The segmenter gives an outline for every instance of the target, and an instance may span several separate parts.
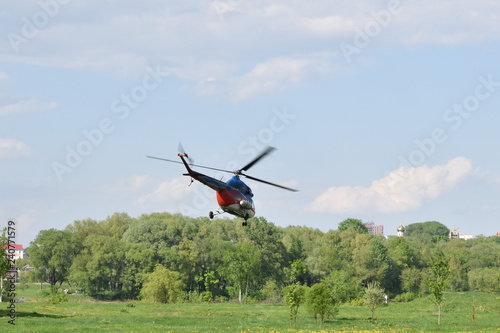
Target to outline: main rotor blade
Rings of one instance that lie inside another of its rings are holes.
[[[215,168],[204,166],[194,164],[190,164],[190,166],[198,167],[213,170],[220,171],[229,173],[233,173],[235,172],[227,170]],[[179,164],[183,164],[182,162],[168,159],[156,157],[150,156],[146,156],[149,158],[166,161]]]
[[[276,149],[276,148],[269,146],[268,147],[262,153],[249,163],[239,170],[239,172],[243,171],[247,171],[249,169],[255,164],[259,161],[264,157]]]
[[[146,157],[153,159],[161,160],[170,162],[179,164],[183,164],[182,162],[168,159],[156,157],[147,155]]]
[[[244,174],[240,174],[252,180],[267,184],[273,186],[290,191],[295,192],[299,191],[298,190],[287,187],[273,183],[260,179]]]

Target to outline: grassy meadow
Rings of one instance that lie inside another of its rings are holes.
[[[81,295],[68,295],[68,302],[53,304],[49,299],[36,296],[40,285],[32,285],[24,290],[17,289],[18,296],[30,299],[16,304],[16,326],[8,325],[7,303],[0,304],[0,332],[338,332],[500,332],[500,299],[495,295],[483,293],[447,293],[442,307],[441,326],[437,326],[437,307],[427,298],[420,298],[408,303],[390,303],[377,309],[375,315],[376,319],[371,322],[369,308],[362,306],[342,305],[337,315],[324,323],[322,329],[307,312],[305,306],[300,307],[297,320],[293,327],[289,326],[288,308],[283,305],[258,303],[242,305],[231,302],[211,304],[211,321],[207,322],[207,305],[186,303],[168,304],[158,304],[135,301],[119,302],[97,301]],[[476,300],[475,325],[471,324],[473,294]]]

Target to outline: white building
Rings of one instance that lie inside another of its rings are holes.
[[[397,230],[397,236],[400,237],[404,237],[405,228],[403,227],[402,223],[401,223]]]
[[[25,255],[23,247],[21,244],[11,244],[9,245],[4,245],[4,248],[7,253],[13,255],[13,257],[11,257],[13,260],[22,259],[26,256]]]

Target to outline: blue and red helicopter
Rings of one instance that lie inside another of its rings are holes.
[[[192,161],[184,151],[181,144],[179,144],[179,156],[182,162],[151,156],[146,157],[185,165],[188,173],[182,175],[191,177],[191,183],[196,180],[216,191],[217,200],[220,207],[215,213],[211,211],[208,213],[211,220],[214,216],[226,212],[244,219],[243,226],[247,226],[247,220],[255,215],[255,206],[253,200],[253,193],[249,186],[244,183],[240,178],[240,176],[256,181],[290,191],[296,192],[297,190],[253,177],[242,172],[249,169],[275,149],[274,147],[268,147],[260,154],[250,162],[240,169],[232,171],[193,164]],[[191,167],[196,167],[225,172],[233,174],[233,177],[226,182],[219,180],[196,171],[192,170]]]

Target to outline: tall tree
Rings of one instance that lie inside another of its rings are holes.
[[[268,222],[265,218],[260,217],[249,220],[249,225],[244,230],[248,239],[256,248],[260,254],[261,260],[261,264],[258,273],[259,276],[258,281],[263,285],[267,280],[272,279],[276,281],[280,285],[282,285],[284,281],[284,269],[288,263],[287,258],[287,252],[282,240],[282,230],[272,223]]]
[[[420,269],[414,268],[407,268],[402,271],[400,275],[401,285],[403,291],[412,293],[416,295],[419,289],[421,283],[422,277],[422,272]]]
[[[408,225],[405,230],[405,234],[408,238],[412,239],[417,239],[422,242],[427,243],[431,242],[435,243],[439,241],[447,239],[450,231],[446,226],[439,222],[435,221],[426,221],[428,222],[415,223]]]
[[[136,223],[132,224],[124,233],[122,239],[127,242],[132,243],[139,243],[143,244],[154,251],[156,255],[160,253],[165,249],[179,244],[181,240],[181,230],[178,229],[170,214],[166,213],[153,213],[153,214],[141,216]]]
[[[88,277],[91,281],[91,285],[96,292],[107,290],[116,293],[121,293],[124,281],[123,279],[125,264],[125,245],[122,241],[106,236],[97,235],[87,237],[84,243],[86,248],[90,250],[90,257],[86,264],[86,270]]]
[[[143,277],[153,270],[153,260],[154,254],[152,250],[138,244],[124,243],[125,253],[125,264],[122,280],[129,292],[128,299],[135,299],[139,294],[140,289],[142,286]]]
[[[368,230],[362,220],[353,218],[349,218],[339,223],[338,228],[339,231],[342,232],[348,230],[349,228],[353,228],[355,230],[360,233],[368,233]]]
[[[45,270],[47,277],[50,281],[51,286],[56,286],[57,283],[61,284],[67,280],[70,268],[74,259],[81,248],[81,245],[71,232],[53,229],[42,230],[30,245],[27,250],[30,256],[34,269],[41,270]]]
[[[238,297],[240,305],[242,302],[242,290],[245,289],[244,300],[245,304],[247,298],[249,286],[251,282],[256,281],[258,275],[258,271],[261,264],[261,259],[260,254],[256,248],[249,242],[245,242],[239,246],[236,245],[228,247],[223,258],[225,264],[221,271],[226,276],[237,285],[239,292]]]
[[[439,254],[431,258],[428,263],[429,268],[431,272],[431,276],[429,278],[429,289],[431,293],[431,300],[434,304],[438,306],[438,325],[440,325],[441,305],[443,298],[443,294],[447,287],[449,283],[449,278],[450,273],[449,260],[444,254],[445,253],[440,252]]]
[[[326,283],[332,292],[333,295],[336,302],[347,302],[354,299],[359,299],[362,295],[364,291],[360,281],[356,277],[348,275],[346,271],[338,270],[339,271],[334,271],[326,278],[322,282]]]
[[[290,275],[289,279],[290,283],[296,283],[298,282],[302,284],[304,280],[300,278],[306,274],[307,271],[302,259],[297,259],[290,263],[291,264],[290,271]]]

